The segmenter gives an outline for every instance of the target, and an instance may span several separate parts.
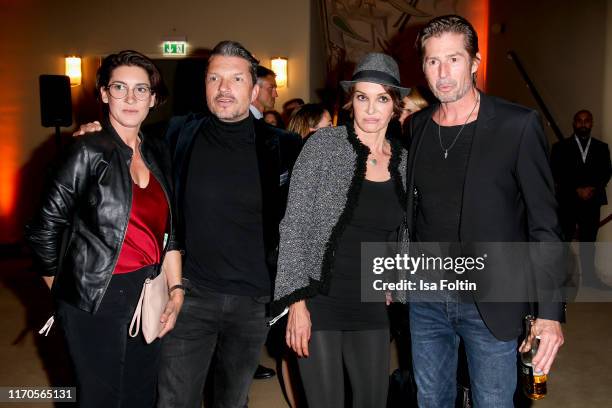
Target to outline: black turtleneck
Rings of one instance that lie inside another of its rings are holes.
[[[214,116],[210,123],[201,129],[194,142],[190,158],[185,190],[184,207],[186,249],[184,275],[198,284],[221,293],[254,296],[265,296],[271,294],[271,282],[265,261],[262,216],[262,197],[255,146],[254,117],[233,123],[222,122]]]

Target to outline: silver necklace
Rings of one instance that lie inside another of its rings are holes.
[[[442,143],[440,129],[441,128],[440,123],[441,120],[440,115],[440,110],[438,110],[438,137],[440,146],[444,153],[444,159],[448,158],[448,153],[454,146],[472,114],[475,110],[475,109],[479,102],[480,97],[478,94],[475,104],[470,113],[467,117],[464,123],[461,127],[457,134],[450,145],[445,148]]]
[[[368,157],[367,162],[370,164],[374,166],[377,165],[378,162],[376,158],[372,157],[373,158],[369,158]],[[384,146],[383,148],[383,155],[384,153]],[[371,152],[370,154],[372,154]]]

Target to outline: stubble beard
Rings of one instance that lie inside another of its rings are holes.
[[[249,110],[249,106],[250,105],[246,104],[246,110],[241,111],[239,106],[234,105],[230,109],[226,109],[218,108],[216,104],[215,105],[216,100],[213,100],[213,103],[209,105],[209,110],[220,120],[226,122],[236,122],[245,118],[248,117]]]
[[[473,88],[472,82],[468,82],[460,89],[458,89],[453,92],[449,93],[445,93],[438,91],[437,87],[432,87],[432,91],[436,97],[440,100],[441,103],[450,103],[455,102],[461,99],[470,92]]]

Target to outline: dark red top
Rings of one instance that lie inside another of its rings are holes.
[[[159,263],[163,249],[164,237],[167,230],[168,216],[169,209],[166,197],[160,184],[150,172],[150,179],[147,187],[141,188],[136,184],[132,182],[132,205],[126,235],[113,274],[121,274],[135,271],[145,266]]]

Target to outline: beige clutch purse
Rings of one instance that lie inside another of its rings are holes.
[[[146,342],[151,343],[157,338],[162,328],[162,324],[160,320],[169,299],[167,279],[163,267],[161,273],[153,279],[147,278],[143,285],[140,298],[132,319],[129,330],[129,334],[132,338],[137,336],[141,328]]]

